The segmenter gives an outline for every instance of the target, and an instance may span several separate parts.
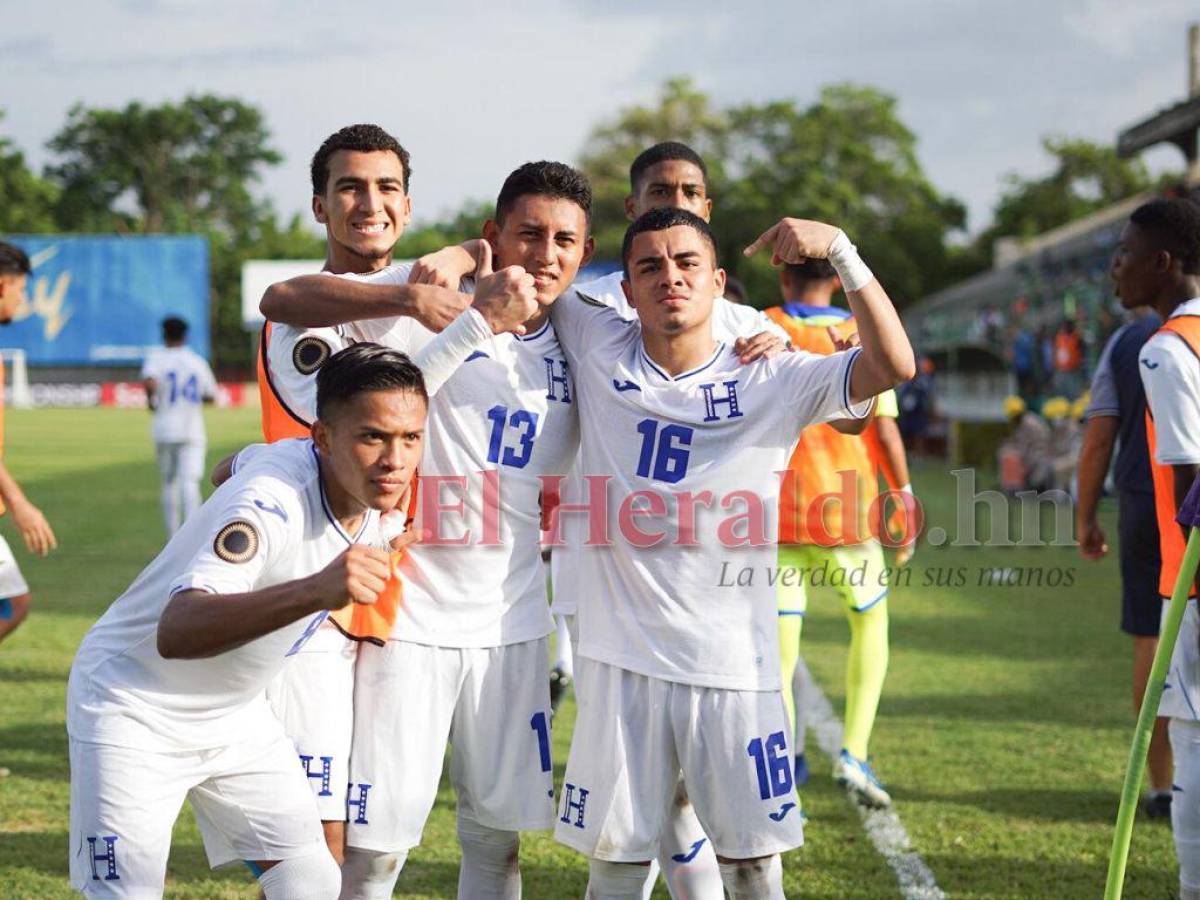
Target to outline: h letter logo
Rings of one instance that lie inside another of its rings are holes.
[[[115,848],[118,836],[109,836],[91,837],[87,838],[90,849],[93,880],[102,880],[97,867],[98,862],[106,863],[106,873],[102,879],[108,881],[119,880],[116,861]],[[96,846],[98,840],[103,841],[105,847],[104,852],[98,854]]]
[[[589,793],[587,789],[579,788],[567,782],[564,786],[564,804],[563,811],[560,821],[566,824],[572,824],[581,829],[585,827],[584,822],[586,799]],[[578,791],[578,800],[574,799],[576,791]]]

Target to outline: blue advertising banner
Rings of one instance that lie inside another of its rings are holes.
[[[161,344],[161,321],[168,316],[179,316],[189,323],[188,345],[207,358],[210,354],[209,311],[209,255],[207,239],[199,236],[151,236],[29,235],[6,238],[29,254],[33,268],[23,301],[12,323],[0,329],[0,346],[24,349],[29,365],[71,365],[124,366],[141,364],[148,350]]]

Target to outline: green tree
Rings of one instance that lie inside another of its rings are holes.
[[[256,199],[251,189],[265,167],[277,164],[282,158],[269,144],[270,136],[261,111],[236,99],[205,95],[153,106],[131,103],[122,109],[71,108],[65,125],[47,144],[59,159],[47,169],[47,176],[61,188],[55,215],[64,230],[130,233],[197,233],[209,237],[213,294],[211,308],[214,357],[218,367],[245,366],[248,355],[240,321],[240,266],[244,259],[266,254],[288,256],[293,248],[311,249],[314,239],[295,218],[287,228],[280,228],[269,203]]]
[[[0,136],[0,226],[0,234],[52,232],[56,229],[54,213],[58,195],[56,188],[52,183],[41,178],[27,167],[23,154],[7,139]],[[4,112],[0,109],[0,121]]]
[[[825,219],[846,228],[898,303],[909,302],[942,285],[952,271],[948,237],[965,226],[965,209],[959,201],[941,195],[927,179],[916,156],[916,138],[898,117],[895,99],[873,88],[844,84],[825,87],[814,104],[801,108],[793,99],[718,109],[685,78],[668,82],[655,106],[629,108],[591,134],[582,164],[593,180],[597,199],[594,222],[600,257],[616,258],[625,226],[623,201],[628,192],[628,166],[639,152],[659,140],[674,139],[688,143],[706,159],[714,205],[713,228],[723,249],[723,264],[746,283],[752,298],[762,306],[777,303],[778,287],[767,257],[746,261],[739,251],[783,215]]]
[[[1013,173],[1006,176],[1004,189],[995,209],[993,222],[980,238],[988,242],[1002,236],[1032,237],[1079,218],[1154,186],[1145,164],[1139,159],[1120,159],[1112,146],[1096,144],[1086,140],[1047,136],[1042,142],[1044,150],[1055,160],[1055,169],[1049,176],[1030,180]]]

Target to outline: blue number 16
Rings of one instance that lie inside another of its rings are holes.
[[[790,762],[787,756],[786,738],[783,732],[776,732],[766,737],[765,746],[763,738],[756,738],[749,743],[747,752],[754,759],[760,795],[763,800],[788,794],[792,790],[793,779]]]

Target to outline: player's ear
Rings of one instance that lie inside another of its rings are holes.
[[[411,198],[405,191],[403,206],[402,225],[406,226],[411,222],[412,210]]]
[[[721,268],[717,268],[714,272],[714,285],[716,292],[714,296],[718,297],[723,296],[727,280],[727,276],[725,270]]]
[[[324,422],[318,419],[313,422],[311,429],[312,439],[319,452],[323,454],[328,454],[330,450],[330,437],[328,429]]]
[[[595,244],[594,237],[589,234],[584,243],[584,252],[580,262],[580,267],[588,265],[594,254],[595,250]]]
[[[623,292],[627,301],[631,307],[636,307],[631,287],[631,284],[627,276],[622,279],[621,284]]]
[[[323,198],[319,195],[313,195],[312,202],[312,209],[315,221],[321,224],[327,224],[327,217],[323,202]]]
[[[482,230],[482,239],[486,241],[490,244],[494,254],[497,246],[500,229],[500,225],[491,219],[487,219],[484,224]]]
[[[635,197],[631,194],[625,198],[624,205],[625,214],[627,219],[632,222],[637,218],[636,211]]]
[[[705,222],[710,222],[713,202],[711,198],[706,198],[705,200],[704,207],[705,211],[702,217]]]

